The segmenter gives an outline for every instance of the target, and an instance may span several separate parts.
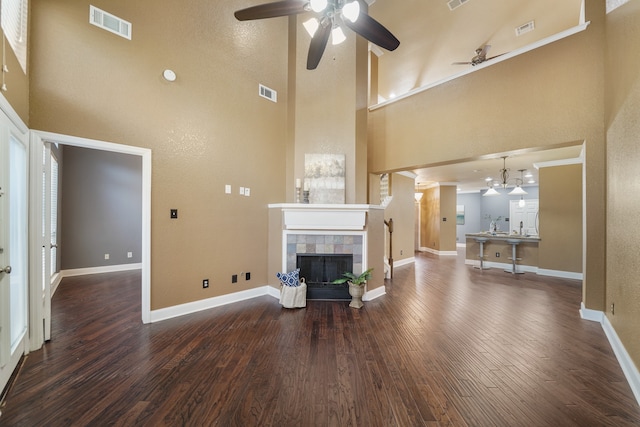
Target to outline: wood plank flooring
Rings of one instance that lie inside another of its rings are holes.
[[[464,256],[439,258],[429,254],[417,254],[415,265],[396,267],[394,280],[386,282],[387,295],[367,303],[361,310],[348,308],[348,302],[310,301],[306,309],[284,310],[273,297],[263,297],[149,325],[140,323],[140,277],[138,272],[122,272],[64,279],[53,300],[53,340],[28,356],[23,369],[7,397],[0,418],[1,426],[480,426],[640,426],[640,410],[599,324],[579,319],[580,282],[526,274],[515,277],[497,269],[480,271],[464,264]]]

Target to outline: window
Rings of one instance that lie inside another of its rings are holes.
[[[0,0],[1,10],[1,25],[7,40],[11,46],[24,72],[26,73],[27,51],[27,33],[28,11],[28,0]]]

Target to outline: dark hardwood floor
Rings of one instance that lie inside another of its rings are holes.
[[[515,277],[495,268],[482,272],[465,265],[462,258],[418,254],[415,265],[396,267],[394,280],[387,282],[387,295],[367,303],[361,310],[349,308],[347,302],[310,301],[306,309],[283,309],[274,298],[266,296],[154,324],[141,325],[139,272],[125,272],[64,279],[53,299],[53,340],[29,356],[5,402],[0,419],[1,426],[163,426],[640,426],[640,410],[599,324],[579,319],[581,296],[580,282],[526,274]]]

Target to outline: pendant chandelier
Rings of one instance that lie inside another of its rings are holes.
[[[494,187],[499,186],[505,189],[509,186],[509,169],[506,168],[506,160],[507,156],[502,156],[503,162],[503,167],[500,171],[500,175],[501,181],[497,182],[491,179],[486,182],[489,188],[482,196],[496,196],[501,194],[496,191]],[[520,178],[516,178],[512,180],[515,186],[513,190],[508,193],[508,195],[520,195],[520,196],[528,194],[525,190],[521,187],[524,181],[523,178],[523,172],[527,169],[519,169],[521,176]]]

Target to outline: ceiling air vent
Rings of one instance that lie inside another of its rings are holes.
[[[532,21],[526,23],[515,28],[516,37],[534,30],[535,28],[533,19]]]
[[[90,23],[103,29],[125,38],[131,40],[131,31],[132,27],[131,23],[102,10],[90,4]]]
[[[453,10],[457,8],[465,3],[469,1],[470,0],[451,0],[447,3],[450,10]]]
[[[265,86],[261,84],[259,84],[259,95],[274,102],[277,102],[277,93],[276,91]]]

